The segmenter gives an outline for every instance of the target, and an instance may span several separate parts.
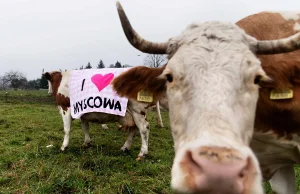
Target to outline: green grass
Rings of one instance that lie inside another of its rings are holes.
[[[114,193],[125,193],[129,194],[134,193],[172,193],[170,189],[170,173],[172,162],[174,156],[173,147],[173,142],[169,126],[168,117],[166,112],[162,112],[163,120],[166,128],[159,128],[156,124],[156,114],[152,111],[148,117],[150,123],[151,129],[149,141],[149,153],[143,161],[135,161],[140,149],[141,140],[138,134],[135,138],[130,153],[123,153],[120,149],[127,137],[127,133],[116,130],[115,124],[109,124],[109,130],[102,130],[99,125],[91,124],[90,130],[93,142],[89,148],[82,148],[84,136],[78,120],[73,121],[72,131],[71,131],[69,148],[63,153],[59,149],[63,140],[63,127],[61,118],[55,105],[15,103],[0,102],[0,193],[101,193],[105,194]],[[297,186],[300,182],[299,177],[299,167],[296,168],[297,180]],[[264,185],[268,194],[271,193],[268,183]],[[47,148],[46,145],[54,144],[54,147]]]
[[[131,151],[128,153],[123,153],[120,149],[127,137],[127,133],[116,130],[115,124],[109,124],[110,130],[102,130],[99,125],[91,124],[91,135],[93,139],[92,147],[85,148],[81,147],[84,137],[80,124],[77,120],[73,121],[69,147],[64,153],[59,150],[63,139],[63,130],[61,118],[55,105],[29,105],[20,103],[14,104],[0,102],[0,135],[1,139],[0,144],[0,193],[113,193],[170,193],[169,180],[170,182],[170,171],[173,155],[172,141],[169,127],[161,129],[155,126],[155,114],[150,114],[149,118],[152,128],[149,144],[149,154],[144,161],[135,161],[140,149],[141,141],[139,136],[135,137]],[[167,115],[163,114],[164,123],[168,126],[167,119]],[[54,147],[46,148],[51,143]]]
[[[7,92],[9,96],[47,96],[48,90],[42,89],[44,90],[15,90],[11,89],[13,90],[0,90],[0,95],[5,95],[6,93]]]
[[[12,103],[16,103],[21,102],[29,104],[37,104],[35,103],[42,104],[54,104],[54,97],[48,95],[48,90],[0,90],[0,101]]]

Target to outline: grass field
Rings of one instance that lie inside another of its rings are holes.
[[[141,140],[139,136],[135,137],[131,151],[127,154],[119,150],[125,141],[127,134],[117,130],[115,124],[109,124],[109,130],[102,130],[99,125],[91,124],[91,135],[93,139],[92,146],[88,148],[81,147],[84,137],[78,120],[73,121],[73,127],[71,132],[69,148],[64,152],[59,151],[63,138],[63,130],[61,118],[55,105],[35,103],[37,104],[16,103],[12,103],[0,101],[0,193],[101,193],[105,194],[110,193],[172,193],[170,189],[170,171],[174,154],[172,145],[173,144],[166,111],[162,113],[164,123],[167,128],[159,128],[156,124],[156,116],[155,112],[151,112],[148,117],[150,123],[151,129],[149,141],[149,153],[143,161],[136,161],[135,159],[140,150]],[[266,183],[266,190],[269,194],[269,187]],[[55,145],[47,149],[47,145]],[[297,175],[297,181],[299,184],[299,179]]]
[[[7,92],[9,96],[40,96],[38,97],[43,96],[47,96],[48,94],[47,95],[48,90],[43,89],[41,90],[0,90],[0,95],[5,95]]]

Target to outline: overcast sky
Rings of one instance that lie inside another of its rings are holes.
[[[133,48],[128,42],[121,28],[115,5],[116,0],[0,0],[0,76],[10,70],[18,70],[24,73],[28,79],[40,78],[43,68],[47,71],[79,68],[81,64],[85,66],[89,60],[94,68],[101,58],[106,66],[113,64],[118,60],[123,64],[135,65],[142,65],[145,55]],[[248,15],[265,10],[300,10],[300,0],[294,0],[181,0],[120,0],[133,26],[141,36],[152,41],[167,41],[170,37],[178,35],[189,23],[200,21],[217,20],[234,22]]]

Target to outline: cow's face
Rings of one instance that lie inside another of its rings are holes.
[[[172,174],[172,187],[176,192],[207,193],[235,193],[239,194],[250,193],[262,193],[260,174],[257,160],[249,147],[249,143],[252,136],[256,104],[258,97],[259,81],[267,78],[258,60],[249,47],[248,37],[236,25],[214,22],[190,26],[182,35],[176,38],[170,39],[168,48],[169,60],[166,66],[159,69],[140,67],[133,68],[115,79],[112,84],[118,93],[134,98],[134,96],[121,91],[128,85],[128,91],[134,91],[136,87],[142,89],[150,89],[156,97],[160,93],[166,92],[169,105],[169,114],[176,156],[173,163]],[[159,91],[146,84],[145,88],[136,84],[137,83],[149,83],[154,82]],[[129,78],[134,79],[134,83],[129,82]],[[118,80],[124,80],[124,84]],[[146,74],[145,71],[153,72]]]
[[[181,36],[170,40],[169,53],[170,59],[161,76],[166,79],[167,96],[169,101],[169,111],[170,121],[175,147],[176,156],[174,160],[172,171],[172,187],[177,191],[188,191],[204,193],[261,193],[261,186],[257,161],[249,146],[253,131],[255,111],[258,97],[259,81],[266,78],[259,61],[250,49],[247,37],[240,29],[233,25],[213,22],[190,26]]]
[[[48,82],[48,94],[50,95],[54,95],[54,97],[57,93],[58,88],[60,84],[62,77],[62,76],[61,72],[55,71],[51,72],[46,72],[44,75],[46,78]]]
[[[175,147],[175,156],[172,169],[172,187],[176,192],[189,193],[219,193],[256,194],[263,193],[260,171],[257,160],[249,146],[252,135],[256,105],[258,97],[259,82],[268,79],[261,67],[259,62],[254,53],[266,54],[291,51],[296,44],[285,47],[292,39],[277,41],[260,42],[246,34],[235,25],[228,23],[212,22],[190,25],[180,36],[171,39],[165,43],[152,43],[141,38],[132,28],[121,6],[118,3],[118,10],[125,34],[132,45],[144,52],[169,55],[168,64],[159,70],[148,69],[150,73],[146,73],[145,67],[135,67],[114,80],[112,84],[119,94],[133,98],[138,90],[145,89],[152,91],[155,96],[160,96],[166,87],[167,96],[169,103],[169,111],[170,121]],[[130,85],[131,89],[128,95],[124,88],[125,83]],[[151,76],[156,75],[159,71],[163,72],[158,76],[152,77],[155,87],[150,82]],[[130,77],[135,82],[129,82]]]
[[[53,93],[51,81],[48,80],[48,95],[52,95]]]

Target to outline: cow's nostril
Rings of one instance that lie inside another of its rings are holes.
[[[243,169],[243,171],[239,173],[239,177],[242,178],[245,176],[245,171]]]

